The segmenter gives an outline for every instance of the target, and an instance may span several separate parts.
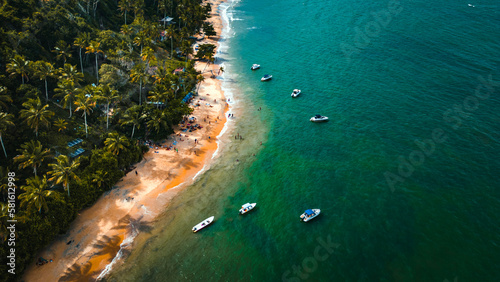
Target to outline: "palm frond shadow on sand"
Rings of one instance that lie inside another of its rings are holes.
[[[65,271],[62,277],[60,277],[59,282],[80,282],[95,281],[96,276],[99,274],[99,271],[95,271],[91,272],[92,267],[92,263],[88,262],[86,264],[82,266],[76,263],[71,266],[70,268]]]

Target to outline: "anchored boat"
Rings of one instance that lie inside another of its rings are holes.
[[[291,97],[296,98],[294,97],[298,97],[301,93],[301,90],[297,89],[294,89],[291,95]]]
[[[242,205],[241,209],[239,211],[240,214],[244,214],[248,212],[254,208],[255,208],[256,204],[257,203],[247,203],[243,205]]]
[[[264,75],[261,79],[261,81],[267,81],[272,79],[272,75],[269,75],[268,74]]]
[[[328,117],[319,115],[316,115],[310,119],[310,121],[315,122],[324,122],[328,121]]]
[[[211,216],[193,227],[192,230],[195,233],[211,224],[214,220],[214,216]]]
[[[321,212],[320,209],[307,209],[300,217],[300,218],[302,221],[307,222],[318,216],[320,213]]]

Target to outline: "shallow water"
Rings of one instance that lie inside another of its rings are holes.
[[[471,5],[454,1],[397,3],[392,1],[283,1],[244,0],[225,4],[231,29],[226,29],[219,56],[224,63],[224,90],[234,103],[231,110],[235,116],[221,142],[221,150],[212,167],[175,198],[150,231],[137,236],[134,248],[106,279],[110,281],[274,281],[284,279],[318,281],[499,281],[500,229],[498,222],[500,211],[499,173],[500,113],[500,85],[494,84],[475,91],[491,75],[492,81],[499,81],[500,11],[498,1],[485,1]],[[322,214],[308,224],[297,219],[306,208],[321,208]],[[211,215],[217,217],[213,225],[193,235],[191,227]],[[257,202],[257,209],[244,216],[238,216],[238,207],[247,202]],[[319,124],[310,123],[308,118],[318,113],[330,117],[330,122]],[[262,83],[259,78],[266,73],[273,74],[273,81]],[[304,92],[295,100],[289,96],[294,87]],[[253,62],[263,65],[259,71],[249,71]],[[238,132],[245,140],[233,140]]]

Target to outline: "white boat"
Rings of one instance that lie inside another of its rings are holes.
[[[192,231],[195,232],[195,233],[211,224],[214,220],[214,216],[212,216],[208,218],[196,225],[192,228]]]
[[[301,94],[301,90],[297,89],[294,89],[291,95],[291,97],[295,97],[294,98],[300,95]]]
[[[251,70],[256,70],[260,68],[260,65],[258,64],[253,64],[251,68]]]
[[[300,219],[305,222],[307,222],[316,217],[321,213],[320,209],[307,209],[300,217]]]
[[[261,79],[261,81],[265,81],[270,80],[272,79],[272,75],[269,75],[268,74],[264,75]]]
[[[310,119],[310,121],[315,122],[324,122],[328,121],[328,117],[319,115],[316,115]]]
[[[248,212],[254,208],[255,208],[256,204],[257,203],[247,203],[243,205],[242,205],[241,209],[239,211],[240,214],[244,214]]]

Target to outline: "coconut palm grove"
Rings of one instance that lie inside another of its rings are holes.
[[[214,28],[206,21],[212,7],[199,0],[66,0],[59,1],[16,0],[2,0],[0,6],[0,126],[1,228],[0,271],[7,274],[10,236],[8,220],[16,219],[15,257],[16,275],[1,275],[1,281],[20,278],[26,266],[35,260],[36,253],[59,235],[65,232],[80,210],[93,204],[97,198],[112,187],[148,149],[141,140],[162,140],[174,131],[172,127],[193,111],[183,101],[184,97],[195,90],[202,77],[194,68],[193,43],[202,30],[205,36],[215,35]],[[201,46],[196,59],[213,60],[214,46]]]

